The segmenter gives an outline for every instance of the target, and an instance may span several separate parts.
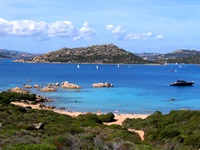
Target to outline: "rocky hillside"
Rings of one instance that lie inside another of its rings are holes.
[[[115,63],[130,64],[141,64],[146,63],[146,61],[139,57],[116,46],[112,44],[107,44],[105,45],[96,45],[87,47],[71,48],[73,49],[67,48],[63,48],[59,50],[50,52],[43,55],[34,57],[32,60],[34,62],[56,62],[75,63],[112,63],[117,64]]]
[[[185,57],[180,58],[172,59],[167,60],[168,63],[177,63],[192,64],[200,64],[200,55],[198,55],[200,54],[196,55]]]
[[[0,58],[9,58],[24,59],[29,59],[35,56],[37,55],[33,54],[30,53],[17,51],[4,49],[0,49]]]
[[[191,63],[193,64],[200,63],[200,51],[194,50],[181,50],[183,49],[179,50],[164,54],[154,53],[141,53],[135,54],[140,57],[141,57],[146,60],[152,61],[160,63]]]

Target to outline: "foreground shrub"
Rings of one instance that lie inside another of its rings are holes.
[[[100,124],[102,124],[102,122],[98,117],[96,114],[88,113],[86,114],[82,114],[77,117],[78,121],[80,126],[96,126]]]
[[[35,101],[36,99],[36,95],[34,94],[24,94],[12,92],[1,92],[0,95],[0,104],[4,104],[7,105],[12,102],[24,100]]]
[[[188,136],[187,136],[184,141],[184,144],[187,145],[192,145],[193,147],[200,148],[200,134],[193,134]]]
[[[98,116],[101,121],[104,122],[110,122],[114,121],[114,117],[115,117],[113,113],[111,111],[110,113],[104,114],[102,114]]]
[[[173,129],[167,130],[169,129],[165,129],[160,132],[160,137],[163,138],[173,138],[179,135],[180,133],[180,131]]]
[[[154,143],[156,147],[161,147],[165,145],[170,149],[172,149],[168,147],[176,147],[178,150],[180,146],[183,149],[198,149],[200,146],[200,138],[199,134],[200,128],[199,124],[200,120],[200,111],[184,111],[186,110],[181,111],[177,111],[173,110],[168,114],[165,115],[158,111],[151,115],[145,119],[127,119],[123,122],[123,126],[130,128],[135,128],[140,129],[145,131],[145,140],[150,143]]]

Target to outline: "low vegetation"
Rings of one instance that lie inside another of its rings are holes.
[[[3,92],[0,95],[0,150],[59,150],[70,149],[84,149],[93,150],[101,149],[108,150],[112,149],[123,150],[136,149],[141,150],[178,149],[191,150],[200,148],[199,142],[200,136],[200,128],[199,124],[200,120],[200,111],[173,111],[165,116],[161,112],[157,112],[145,119],[128,119],[124,121],[123,126],[115,125],[108,126],[103,124],[103,122],[109,122],[114,120],[114,114],[110,113],[103,115],[90,114],[80,115],[76,118],[66,115],[59,114],[49,110],[38,110],[12,105],[10,101],[18,101],[22,99],[34,100],[36,95],[19,94],[15,93]],[[145,130],[145,140],[141,141],[139,135],[133,132],[129,132],[127,128],[133,128]]]
[[[36,100],[36,95],[34,94],[23,94],[12,92],[4,92],[0,93],[0,104],[10,104],[8,103],[24,100],[34,101],[33,102]]]
[[[168,114],[164,115],[162,113],[158,111],[151,115],[146,119],[142,120],[143,119],[127,119],[123,122],[123,126],[127,128],[133,128],[140,129],[145,131],[145,141],[149,143],[153,144],[153,146],[159,148],[164,147],[163,149],[194,149],[199,149],[200,147],[200,111],[181,110],[183,111],[172,111]]]
[[[168,63],[178,63],[182,64],[180,63],[189,64],[200,64],[200,55],[196,55],[192,56],[180,58],[172,59],[167,60]]]
[[[18,101],[22,99],[35,100],[35,95],[20,94],[16,93],[2,92],[0,95],[0,149],[5,150],[17,150],[26,149],[30,150],[35,149],[47,150],[80,149],[123,149],[135,147],[142,145],[143,142],[139,138],[138,134],[130,132],[126,129],[119,126],[107,126],[102,123],[103,120],[95,114],[90,114],[80,115],[76,118],[72,118],[71,116],[59,114],[49,110],[39,110],[27,108],[22,107],[13,105],[9,102],[14,101]],[[114,116],[112,113],[108,113],[108,115],[104,115],[103,119],[110,120]],[[42,127],[36,127],[35,124],[40,124]]]

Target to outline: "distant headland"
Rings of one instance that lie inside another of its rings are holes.
[[[132,53],[120,48],[113,44],[104,44],[102,45],[94,45],[86,47],[68,48],[65,47],[58,50],[53,51],[40,55],[14,51],[4,50],[0,50],[0,58],[13,58],[18,59],[14,61],[17,62],[21,62],[44,63],[68,63],[73,64],[71,63],[90,64],[158,64],[173,63],[196,64],[200,64],[200,51],[194,50],[186,50],[182,49],[178,50],[168,53],[164,54],[154,53]]]

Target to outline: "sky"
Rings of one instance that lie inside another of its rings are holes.
[[[166,1],[158,0],[109,0],[105,1],[99,0],[33,0],[29,1],[25,0],[0,0],[0,49],[5,49],[22,51],[34,53],[45,53],[65,47],[70,48],[91,46],[92,45],[111,44],[111,43],[132,53],[152,52],[159,53],[166,53],[181,49],[200,50],[200,0],[170,0]]]

